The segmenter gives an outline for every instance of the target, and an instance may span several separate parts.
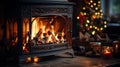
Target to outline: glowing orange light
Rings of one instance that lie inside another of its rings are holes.
[[[31,62],[32,58],[31,60],[31,57],[28,57],[25,62],[27,62],[25,63]]]
[[[39,62],[39,58],[38,57],[34,57],[33,60],[34,64],[35,63]]]

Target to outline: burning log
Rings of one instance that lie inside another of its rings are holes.
[[[32,41],[33,45],[37,45],[37,43],[41,34],[41,29],[35,36]]]
[[[49,42],[51,38],[52,42],[57,42],[56,36],[50,31],[48,31],[48,35],[50,36]]]
[[[66,22],[65,17],[59,16],[52,16],[50,17],[37,17],[37,18],[33,20],[32,29],[32,36],[31,36],[33,40],[32,40],[34,45],[40,45],[50,43],[60,43],[65,41],[65,36],[64,38],[65,34],[65,27],[66,29],[65,25],[62,24]]]

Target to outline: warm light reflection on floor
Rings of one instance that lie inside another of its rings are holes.
[[[50,59],[52,57],[47,57],[49,58],[45,59],[45,61],[43,61],[36,63],[25,64],[21,67],[102,67],[106,66],[120,62],[120,59],[116,59],[110,58],[111,59],[106,59],[99,57],[100,58],[91,57],[93,58],[89,57],[77,56],[74,58],[67,58],[63,56],[65,55],[61,55],[57,57],[55,55],[54,58]]]

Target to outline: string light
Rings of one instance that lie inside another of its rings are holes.
[[[100,12],[98,12],[98,15],[100,15]]]
[[[98,1],[98,5],[99,4],[102,2]]]
[[[77,19],[79,19],[79,16],[77,16]]]
[[[100,7],[100,5],[97,6]]]
[[[95,33],[95,31],[92,31],[92,35],[96,34]]]
[[[103,12],[101,9],[100,12]]]
[[[84,25],[87,27],[88,27],[88,24]]]
[[[100,30],[103,30],[103,28],[100,28]]]
[[[95,10],[98,10],[98,7],[96,7]]]
[[[85,17],[85,21],[87,22],[84,22],[83,27],[83,29],[85,29],[89,31],[89,34],[90,32],[93,36],[96,32],[101,31],[105,28],[107,27],[107,22],[106,21],[102,21],[103,16],[103,12],[101,8],[100,10],[101,2],[102,1],[97,1],[89,0],[91,1],[87,1],[85,4],[85,6],[82,7],[83,12],[81,11]],[[77,17],[77,19],[82,19],[78,17]],[[86,3],[87,3],[88,4],[86,4]],[[89,12],[89,10],[90,10],[90,11]]]
[[[101,16],[103,16],[103,13],[101,13]]]
[[[84,15],[86,15],[86,12],[84,12]]]
[[[96,6],[96,3],[92,4],[95,6]]]
[[[104,24],[107,24],[106,20],[105,22],[104,20]]]
[[[84,10],[87,8],[83,7],[83,11]]]
[[[104,28],[108,27],[106,26],[108,25],[104,25]]]
[[[97,29],[97,27],[94,28]]]
[[[93,5],[90,6],[93,8]]]
[[[92,28],[92,26],[89,27]]]
[[[90,21],[88,20],[85,21],[88,23],[90,23]]]
[[[94,15],[92,15],[92,18],[95,19],[97,17]]]
[[[94,1],[90,0],[91,3]]]
[[[99,28],[96,30],[99,31]]]
[[[102,18],[102,16],[99,17]]]
[[[92,3],[89,2],[88,4],[90,5]]]
[[[99,13],[95,12],[95,16],[96,15]]]

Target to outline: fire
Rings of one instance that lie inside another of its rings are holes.
[[[65,41],[64,37],[65,35],[64,31],[63,33],[62,31],[62,39],[61,39],[63,43]]]
[[[29,52],[30,47],[28,46],[32,44],[34,46],[39,45],[50,44],[57,43],[57,44],[66,42],[66,37],[65,37],[66,35],[65,30],[66,32],[66,27],[65,22],[66,22],[65,18],[59,17],[57,19],[57,16],[52,16],[48,17],[33,17],[32,16],[31,21],[32,24],[30,24],[30,22],[27,20],[30,20],[25,18],[23,21],[23,39],[24,37],[23,42],[23,47],[22,47],[24,52]],[[30,29],[30,25],[31,25],[31,27]]]
[[[61,22],[55,21],[57,22],[53,21],[56,19],[51,18],[51,20],[47,19],[42,19],[41,17],[37,17],[36,20],[33,16],[32,20],[33,22],[32,23],[32,27],[31,38],[32,40],[36,39],[44,43],[55,43],[60,42],[58,43],[66,41],[65,40],[65,36],[64,38],[65,35],[64,28],[61,28],[60,23]]]
[[[28,35],[26,39],[27,42],[25,43],[28,43],[29,37]]]
[[[111,53],[111,51],[110,47],[106,47],[104,51],[105,54]]]
[[[35,36],[37,33],[38,31],[39,33],[39,29],[38,24],[36,20],[34,20],[34,22],[32,24],[32,32],[33,30],[32,34],[32,38],[33,40],[33,36],[34,38]]]
[[[110,51],[106,50],[105,49],[105,53],[110,53]]]
[[[23,46],[24,47],[22,47],[24,52],[29,52],[29,51],[26,46],[25,42]]]

